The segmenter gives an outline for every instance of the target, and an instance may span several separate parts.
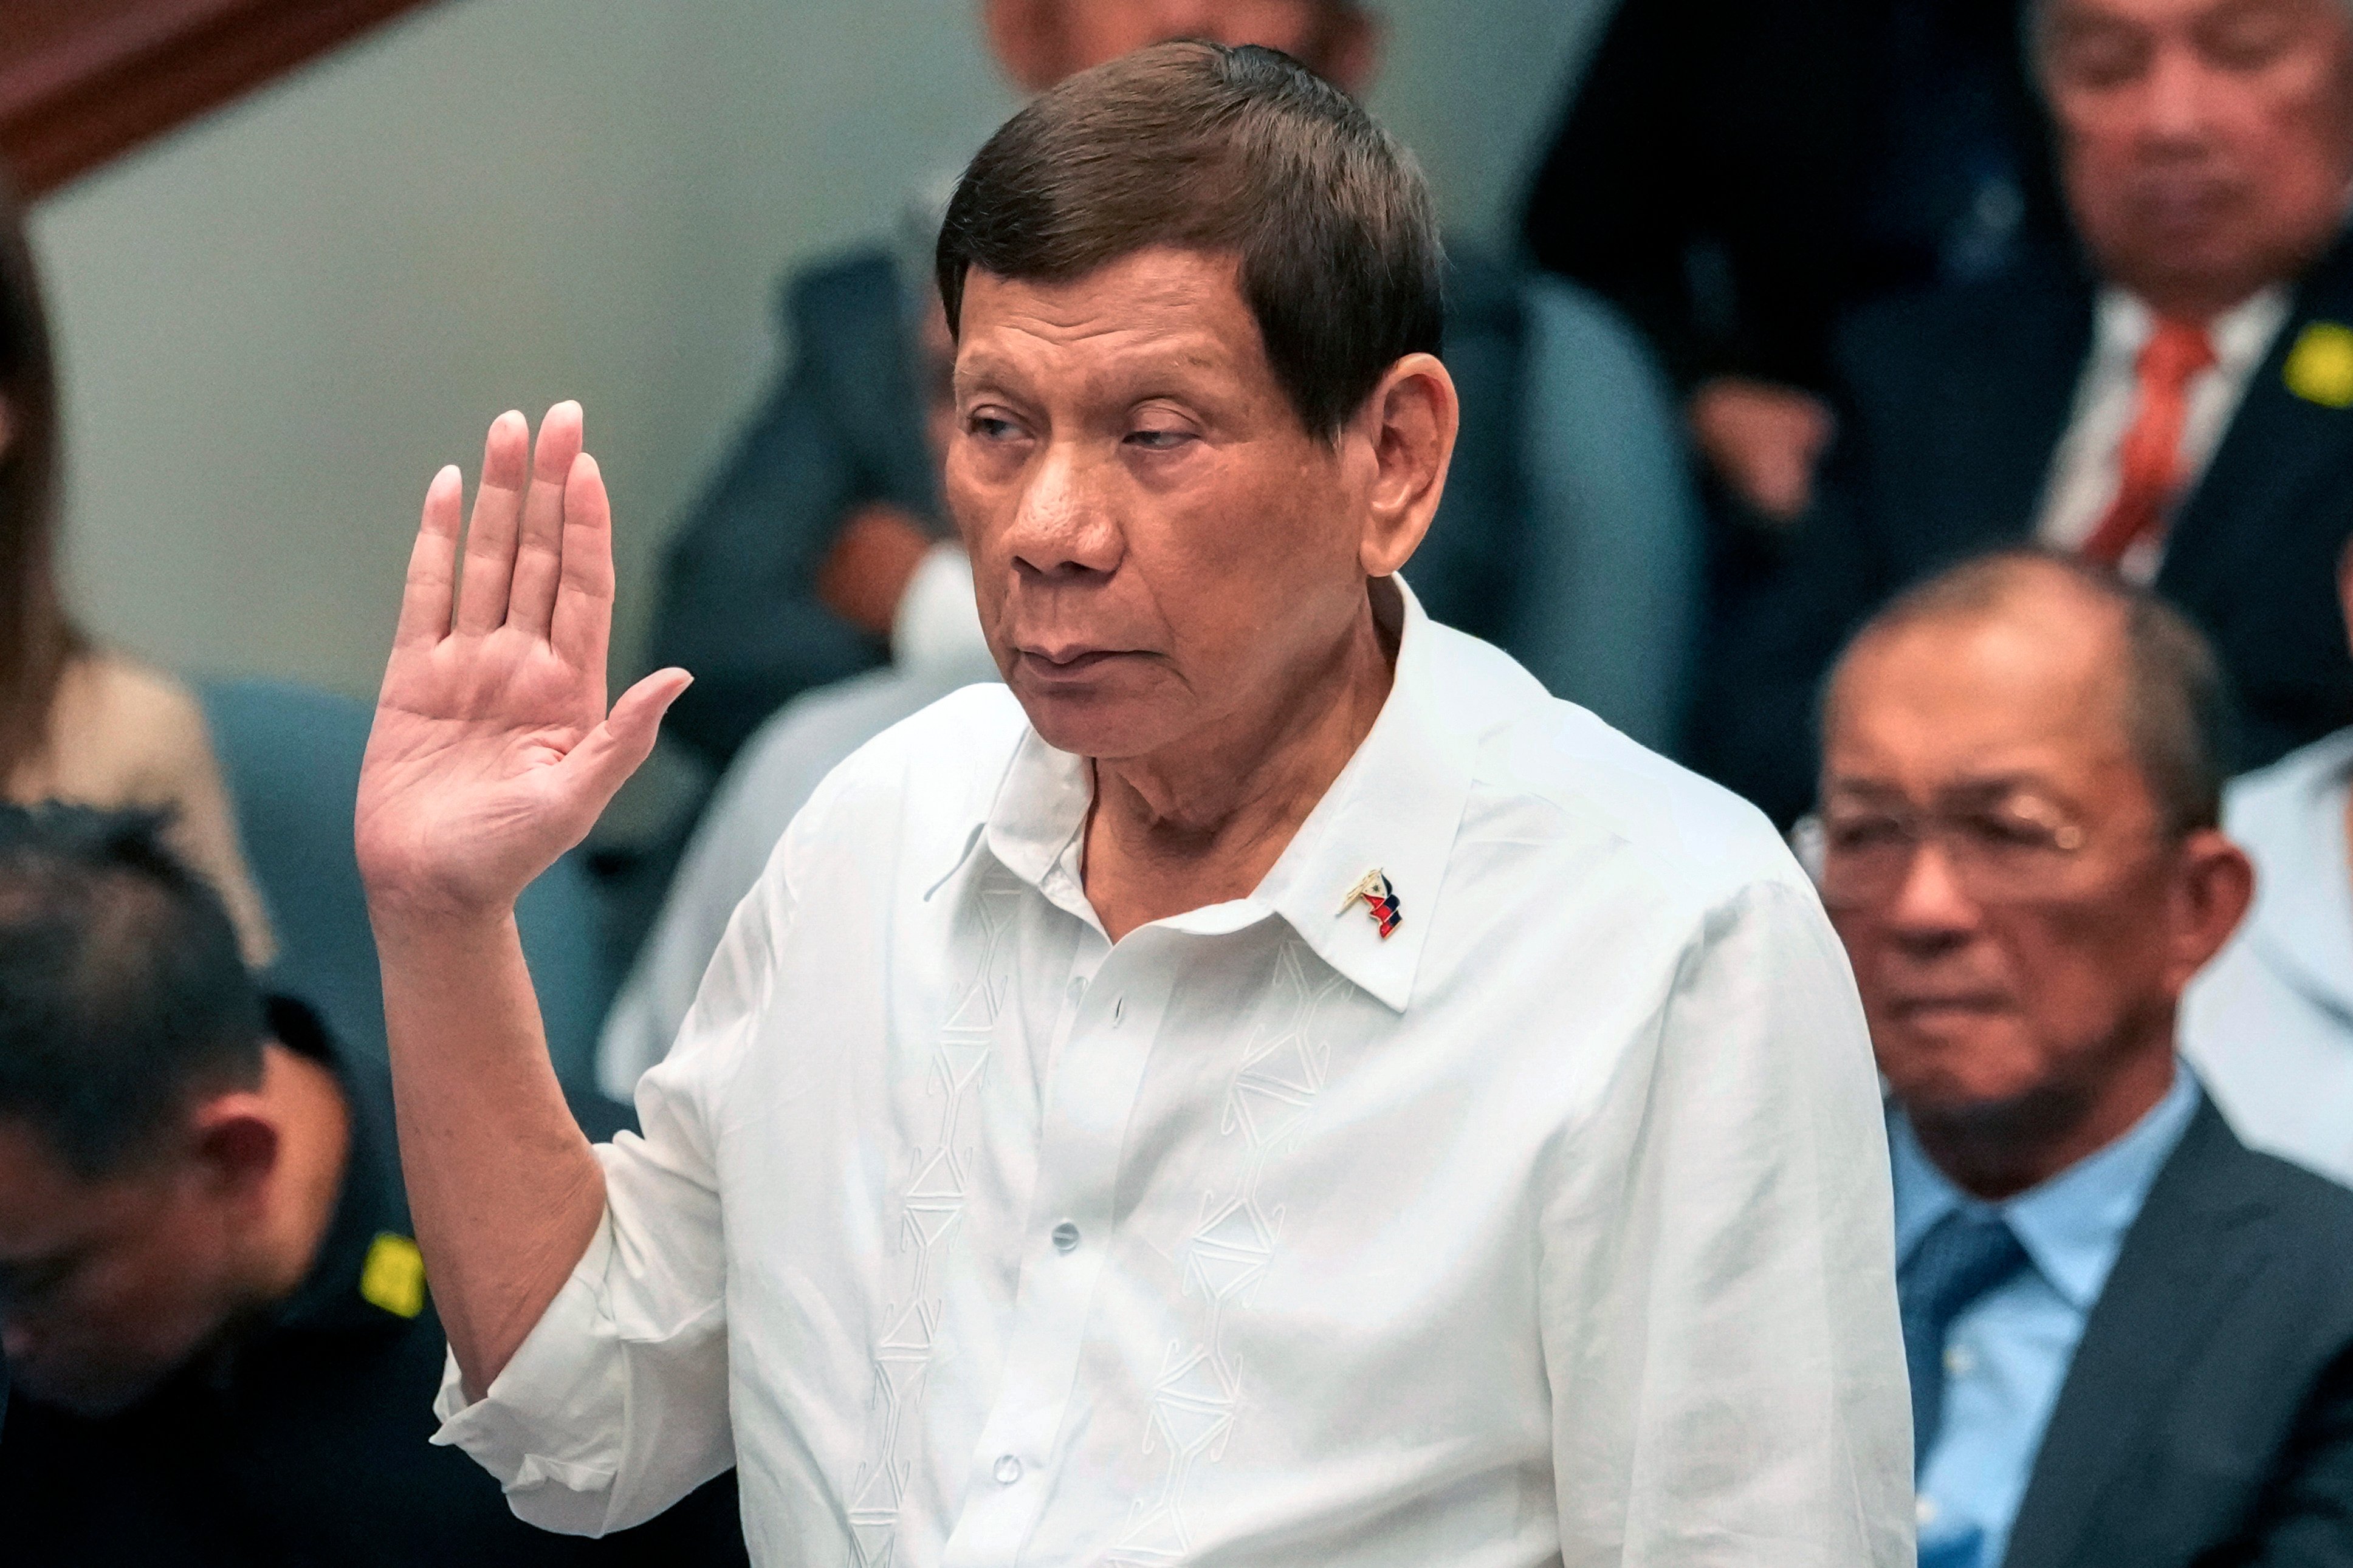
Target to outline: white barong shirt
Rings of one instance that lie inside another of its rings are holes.
[[[1882,1105],[1851,973],[1810,887],[1760,815],[1556,700],[1498,650],[1429,622],[1406,594],[1394,686],[1376,726],[1255,893],[1106,939],[1080,881],[1090,767],[1045,745],[1004,688],[965,689],[881,735],[818,789],[736,915],[674,1050],[638,1087],[643,1134],[603,1147],[607,1218],[566,1285],[483,1400],[468,1406],[452,1367],[439,1403],[443,1431],[503,1480],[518,1514],[555,1530],[596,1533],[640,1521],[733,1463],[754,1560],[766,1565],[1512,1568],[1554,1563],[1899,1568],[1911,1559],[1910,1446]],[[1400,916],[1389,938],[1356,889],[1383,872]]]

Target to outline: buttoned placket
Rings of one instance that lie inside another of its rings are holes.
[[[1125,1134],[1181,963],[1182,933],[1159,927],[1144,927],[1113,946],[1088,905],[1077,878],[1075,844],[1039,880],[1047,900],[1085,924],[1075,947],[1049,1055],[1036,1181],[1023,1236],[1021,1268],[1008,1328],[1000,1391],[972,1456],[962,1510],[942,1553],[942,1568],[998,1568],[1016,1563],[1051,1490],[1057,1444],[1075,1386],[1088,1316],[1105,1264]]]

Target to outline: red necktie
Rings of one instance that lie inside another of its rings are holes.
[[[2188,387],[2194,377],[2217,363],[2214,351],[2202,326],[2160,317],[2135,364],[2137,387],[2136,414],[2118,453],[2119,486],[2110,510],[2079,549],[2084,558],[2112,566],[2117,564],[2138,541],[2159,531],[2183,480],[2180,444],[2188,409]]]

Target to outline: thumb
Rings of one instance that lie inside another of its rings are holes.
[[[651,752],[663,715],[694,679],[686,670],[673,668],[657,671],[636,683],[616,702],[607,718],[567,754],[562,766],[574,773],[580,788],[594,795],[600,810]]]

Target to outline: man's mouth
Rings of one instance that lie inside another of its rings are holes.
[[[1048,679],[1071,679],[1091,673],[1113,661],[1127,656],[1121,650],[1073,647],[1061,649],[1021,648],[1018,653],[1026,672]]]

